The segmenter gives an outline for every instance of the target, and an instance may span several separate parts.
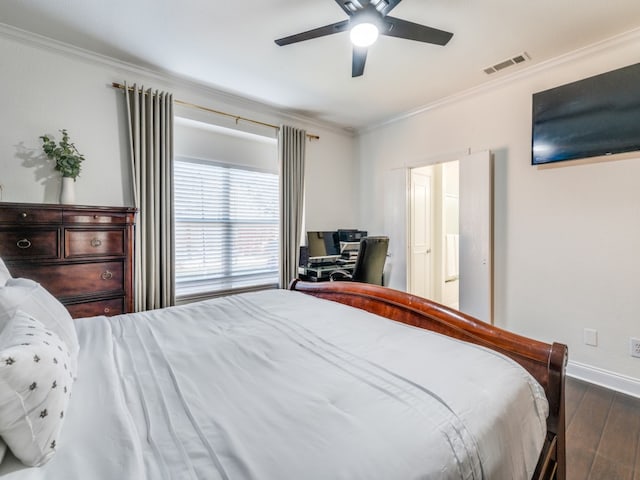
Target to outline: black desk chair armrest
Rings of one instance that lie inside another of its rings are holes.
[[[349,272],[345,270],[336,270],[330,273],[330,281],[348,281],[352,280],[352,274]]]

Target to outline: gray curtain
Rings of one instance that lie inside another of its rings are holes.
[[[169,306],[175,303],[174,257],[173,186],[173,100],[171,94],[137,87],[127,88],[125,83],[126,100],[129,124],[134,200],[138,211],[135,229],[135,258],[134,269],[135,311],[141,311]]]
[[[280,288],[286,288],[291,280],[297,277],[298,271],[298,260],[300,240],[302,231],[304,195],[305,158],[306,136],[306,131],[287,126],[281,126],[279,131],[278,144],[280,167],[280,213],[281,217],[280,226]]]

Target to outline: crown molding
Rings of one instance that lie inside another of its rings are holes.
[[[640,27],[609,38],[530,66],[504,76],[429,103],[380,122],[357,130],[358,135],[371,132],[383,127],[387,126],[438,108],[456,103],[480,94],[492,91],[517,80],[538,74],[546,71],[589,56],[597,54],[605,50],[629,43],[640,41]]]
[[[143,67],[62,42],[0,22],[0,35],[13,40],[74,58],[144,76],[190,90],[198,94],[208,96],[215,100],[231,104],[280,120],[287,120],[326,130],[352,138],[444,106],[456,103],[468,98],[497,89],[507,84],[545,71],[626,43],[640,40],[640,27],[539,63],[471,88],[440,99],[371,125],[357,129],[350,128],[293,113],[274,105],[219,89],[173,72]]]
[[[287,120],[313,128],[319,128],[350,137],[354,137],[355,133],[352,129],[331,123],[293,113],[274,105],[219,89],[173,72],[159,69],[148,68],[85,49],[0,22],[0,36],[28,45],[100,66],[106,66],[128,72],[133,75],[140,75],[192,91],[196,94],[203,95],[218,101],[231,104],[270,118],[264,121],[273,122],[274,118],[280,121]]]

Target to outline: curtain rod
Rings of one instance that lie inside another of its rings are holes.
[[[238,121],[242,121],[279,130],[279,126],[264,122],[259,121],[217,110],[191,103],[175,99],[174,98],[174,103],[185,106],[228,117],[235,119],[237,124]],[[125,86],[116,82],[112,82],[112,87],[119,89],[124,90]],[[318,140],[321,138],[317,135],[307,133],[306,136],[311,140]],[[133,87],[128,87],[129,91],[133,91]]]

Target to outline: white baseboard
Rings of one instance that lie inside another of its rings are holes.
[[[640,379],[620,374],[577,362],[569,361],[567,366],[566,375],[614,390],[622,393],[640,398]]]

